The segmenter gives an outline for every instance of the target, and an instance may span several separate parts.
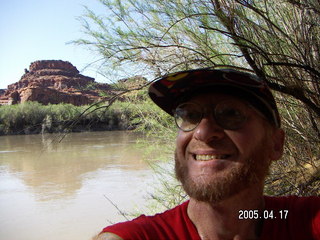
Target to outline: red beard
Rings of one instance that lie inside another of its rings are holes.
[[[203,179],[200,178],[194,179],[190,177],[188,165],[179,159],[177,151],[175,153],[175,171],[177,179],[181,182],[184,189],[190,197],[199,201],[217,203],[229,198],[234,195],[253,185],[264,181],[269,169],[270,161],[267,156],[268,147],[269,143],[266,136],[257,146],[254,153],[251,154],[251,158],[246,159],[244,164],[240,167],[234,167],[229,170],[228,174],[210,179],[205,178]]]

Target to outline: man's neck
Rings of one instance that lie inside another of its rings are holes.
[[[263,212],[264,206],[264,199],[262,193],[262,189],[258,188],[254,189],[251,188],[244,191],[223,201],[216,203],[201,202],[191,198],[187,209],[189,217],[194,224],[202,240],[211,240],[256,239],[258,238],[258,231],[261,227],[261,219],[250,219],[252,215],[247,219],[240,219],[243,211],[249,211],[253,214],[255,210],[260,214]]]

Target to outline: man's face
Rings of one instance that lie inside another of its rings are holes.
[[[213,202],[219,202],[232,196],[240,192],[253,185],[262,185],[271,161],[279,158],[282,153],[282,142],[275,143],[274,141],[277,130],[273,130],[256,110],[248,106],[246,111],[247,119],[240,129],[232,130],[228,130],[224,129],[217,124],[212,114],[206,114],[195,129],[189,132],[179,131],[176,144],[175,163],[176,176],[182,183],[185,190],[190,197],[200,201]],[[195,97],[187,101],[209,108],[223,101],[229,100],[244,103],[247,107],[247,103],[237,98],[223,94],[203,94]]]

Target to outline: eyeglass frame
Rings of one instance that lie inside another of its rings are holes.
[[[175,123],[178,128],[179,129],[184,132],[190,132],[196,129],[199,125],[205,116],[210,114],[213,118],[218,126],[226,130],[236,130],[241,129],[248,119],[248,116],[247,109],[252,109],[259,115],[264,119],[266,120],[265,116],[258,110],[250,104],[246,102],[241,103],[242,105],[246,107],[244,113],[242,110],[241,114],[245,117],[242,121],[239,126],[233,128],[229,128],[222,124],[221,123],[218,119],[216,115],[216,112],[217,106],[227,102],[232,102],[232,100],[225,100],[213,105],[212,103],[213,107],[210,107],[210,112],[208,111],[208,107],[204,108],[201,104],[194,102],[183,102],[179,104],[178,105],[173,111],[173,115],[175,122]],[[180,107],[178,106],[187,105],[185,104],[190,104],[199,107],[199,111],[201,114],[201,116],[198,121],[193,128],[191,128],[187,130],[184,129],[178,124],[176,110]]]

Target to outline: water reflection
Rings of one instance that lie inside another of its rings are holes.
[[[132,205],[128,199],[135,199],[137,206],[143,201],[143,194],[149,191],[152,174],[145,160],[143,149],[136,144],[137,134],[126,132],[97,132],[93,133],[75,133],[69,134],[59,143],[60,136],[54,135],[0,136],[0,220],[3,224],[0,230],[0,239],[84,239],[88,239],[99,229],[105,225],[107,220],[116,221],[120,220],[116,210],[106,200],[102,195],[106,195],[123,208],[132,209]],[[19,227],[22,232],[18,235]],[[48,237],[48,231],[52,234]]]

